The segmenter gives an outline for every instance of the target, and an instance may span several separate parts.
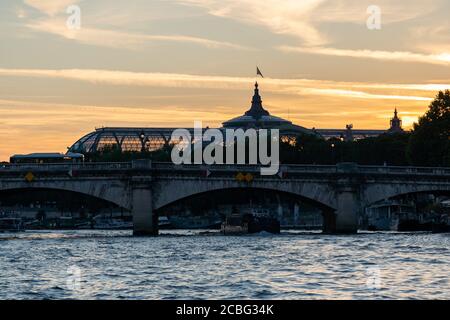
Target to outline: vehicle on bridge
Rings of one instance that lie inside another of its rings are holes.
[[[70,152],[66,154],[58,153],[35,153],[24,155],[14,155],[10,157],[10,164],[34,164],[57,163],[79,163],[84,162],[84,155],[79,153],[72,153]]]

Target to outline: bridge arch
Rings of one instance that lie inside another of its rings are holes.
[[[207,195],[215,197],[222,192],[226,193],[231,191],[231,193],[236,192],[255,191],[259,190],[267,192],[271,192],[290,197],[290,206],[294,203],[293,210],[295,210],[295,204],[305,203],[317,209],[322,217],[322,230],[325,232],[331,232],[335,229],[336,221],[336,210],[333,203],[334,197],[334,192],[320,187],[315,188],[311,185],[303,186],[299,185],[286,187],[275,186],[271,186],[260,184],[251,184],[247,185],[237,184],[225,185],[221,186],[217,184],[212,186],[205,186],[201,189],[199,188],[193,189],[182,188],[183,192],[179,192],[171,197],[166,197],[162,199],[157,197],[154,203],[154,215],[165,214],[165,211],[170,212],[169,206],[181,203],[180,202],[199,197],[200,204],[189,206],[193,210],[199,206],[206,211],[214,210],[221,205],[230,205],[233,201],[228,202],[220,199],[219,200],[210,202],[201,197]],[[237,206],[248,204],[248,202],[238,201]],[[168,189],[159,190],[164,194],[165,190],[170,190],[169,184],[164,187]],[[283,202],[278,199],[278,204],[283,206]],[[282,209],[283,215],[287,212]],[[329,199],[330,193],[333,199]],[[303,190],[309,192],[299,192]]]
[[[402,184],[381,184],[367,187],[364,191],[364,205],[369,206],[383,200],[405,195],[412,194],[428,193],[433,194],[438,194],[440,193],[450,195],[450,184],[439,183],[437,184]]]
[[[268,192],[272,192],[282,196],[286,196],[296,201],[305,203],[314,207],[324,212],[329,212],[334,210],[334,209],[324,204],[312,199],[292,193],[283,191],[268,189],[249,187],[245,188],[239,187],[232,188],[220,189],[205,191],[207,192],[198,193],[182,198],[176,200],[154,210],[160,211],[175,204],[180,203],[187,200],[192,200],[203,197],[208,195],[217,197],[221,193],[226,193],[225,197],[229,197],[235,192],[244,193],[248,191],[254,192],[255,191]],[[220,199],[224,199],[223,197]]]
[[[153,189],[155,193],[154,196],[154,209],[157,210],[179,201],[199,195],[227,190],[240,190],[238,189],[263,190],[277,192],[291,195],[309,203],[317,205],[319,208],[330,211],[336,209],[334,191],[331,186],[326,184],[314,183],[309,183],[297,181],[291,182],[280,181],[244,183],[233,180],[205,180],[205,179],[193,181],[181,179],[179,180],[166,180],[157,182]]]
[[[124,209],[117,204],[107,200],[103,199],[84,193],[60,189],[50,188],[14,188],[12,189],[4,189],[0,191],[0,203],[4,206],[10,205],[15,206],[19,204],[24,205],[40,203],[40,204],[51,203],[57,208],[75,212],[82,209],[94,210],[93,212],[103,209]]]
[[[130,210],[131,206],[128,194],[124,186],[111,184],[109,186],[106,184],[98,184],[91,182],[68,183],[65,181],[61,183],[51,183],[51,184],[44,182],[29,183],[25,182],[18,182],[6,184],[4,183],[0,185],[0,195],[4,192],[10,192],[27,190],[31,191],[36,190],[49,190],[54,191],[67,192],[94,198],[113,204],[123,209]]]

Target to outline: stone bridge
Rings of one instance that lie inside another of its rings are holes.
[[[324,231],[332,233],[353,233],[357,231],[359,215],[366,206],[378,201],[405,194],[428,192],[450,194],[450,168],[391,167],[385,166],[361,166],[351,163],[342,163],[335,166],[300,165],[282,165],[278,174],[274,176],[260,176],[260,167],[243,165],[239,166],[218,165],[214,166],[196,165],[174,165],[170,163],[153,163],[147,160],[140,160],[127,163],[96,163],[62,164],[19,165],[9,164],[0,166],[0,191],[32,189],[48,189],[69,191],[87,195],[113,203],[132,212],[135,235],[156,235],[158,231],[157,216],[156,211],[179,200],[214,191],[237,188],[254,188],[286,193],[314,203],[324,212]]]

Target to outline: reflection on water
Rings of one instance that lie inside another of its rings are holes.
[[[215,231],[205,232],[196,231],[163,231],[162,236],[155,238],[134,238],[129,231],[79,231],[8,233],[0,234],[0,298],[7,299],[211,299],[339,299],[418,298],[449,299],[450,234],[365,233],[352,236],[334,236],[293,231],[275,235],[264,234],[236,237],[220,236]]]

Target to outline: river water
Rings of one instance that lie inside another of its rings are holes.
[[[159,238],[133,238],[130,231],[32,231],[15,234],[0,233],[0,299],[388,299],[450,299],[450,234],[406,233],[362,233],[352,236],[335,236],[285,230],[281,235],[262,234],[236,237],[221,236],[216,232],[205,233],[196,231],[163,231]]]

